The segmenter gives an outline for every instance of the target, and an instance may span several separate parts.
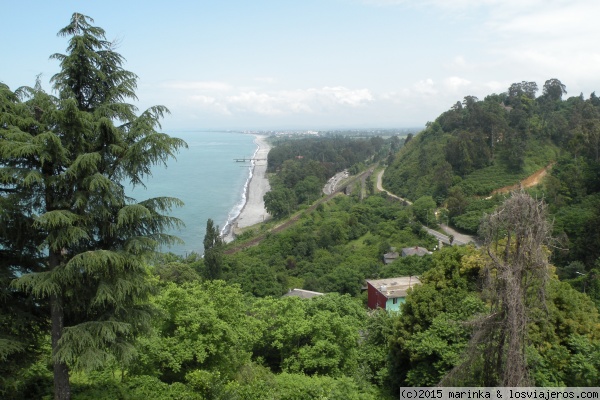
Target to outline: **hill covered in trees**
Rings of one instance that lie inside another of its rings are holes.
[[[428,195],[446,212],[441,220],[470,233],[476,233],[483,213],[493,210],[503,198],[494,194],[498,189],[516,184],[537,171],[547,168],[548,176],[529,192],[549,203],[550,214],[555,221],[553,235],[563,239],[560,249],[569,248],[568,253],[555,247],[554,260],[562,268],[578,262],[577,268],[591,269],[600,255],[600,234],[598,228],[600,220],[600,99],[593,93],[587,98],[581,95],[563,99],[567,88],[558,79],[548,79],[542,87],[542,94],[536,97],[539,88],[535,82],[524,82],[512,84],[505,93],[487,95],[482,101],[470,95],[428,124],[426,129],[407,142],[385,173],[383,183],[388,190],[414,201]]]

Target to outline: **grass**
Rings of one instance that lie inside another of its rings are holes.
[[[493,190],[516,184],[540,169],[545,167],[557,158],[560,150],[554,145],[538,141],[531,141],[525,157],[523,170],[519,172],[511,172],[505,162],[498,157],[494,165],[478,170],[470,174],[459,184],[467,195],[484,196],[489,195]]]

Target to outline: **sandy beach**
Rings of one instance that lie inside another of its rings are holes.
[[[267,165],[267,157],[270,147],[266,140],[266,136],[260,135],[256,135],[255,143],[259,146],[254,156],[254,165],[251,179],[248,185],[248,190],[246,194],[246,202],[239,215],[232,223],[232,227],[223,239],[228,243],[235,238],[235,234],[239,229],[257,224],[266,220],[271,217],[266,210],[264,205],[263,196],[271,189],[266,175]]]

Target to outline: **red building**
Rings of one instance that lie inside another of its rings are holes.
[[[370,309],[381,308],[392,311],[400,311],[400,304],[404,303],[408,289],[411,288],[420,283],[419,279],[415,276],[409,276],[407,277],[399,277],[376,280],[367,280],[368,299],[367,304]]]

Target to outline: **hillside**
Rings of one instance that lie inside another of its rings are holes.
[[[598,204],[600,185],[600,99],[593,93],[586,99],[581,95],[562,100],[567,89],[558,79],[550,79],[544,83],[541,95],[536,97],[538,90],[536,82],[513,83],[505,93],[488,95],[482,100],[469,95],[440,115],[415,137],[410,137],[385,172],[382,186],[399,196],[414,201],[425,196],[431,196],[442,210],[440,221],[472,234],[477,232],[482,215],[493,210],[511,190],[523,188],[548,202],[555,221],[554,235],[563,239],[563,248],[568,247],[569,251],[555,251],[555,261],[563,267],[577,261],[591,269],[599,256],[600,240],[597,228],[600,215]]]

